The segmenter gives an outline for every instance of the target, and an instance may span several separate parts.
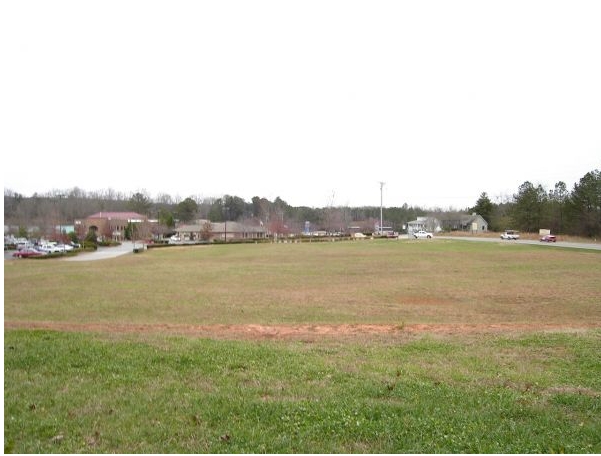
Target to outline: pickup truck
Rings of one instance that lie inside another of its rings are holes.
[[[499,237],[504,240],[518,240],[520,237],[519,233],[517,231],[511,230],[507,230]]]

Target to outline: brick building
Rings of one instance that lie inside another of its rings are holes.
[[[149,223],[147,217],[138,213],[132,212],[99,212],[89,216],[85,219],[80,221],[76,221],[77,230],[79,235],[83,237],[92,229],[95,230],[98,236],[106,240],[111,239],[119,242],[125,240],[125,231],[130,223],[135,223],[137,227],[137,232],[144,231],[139,228],[145,228]]]

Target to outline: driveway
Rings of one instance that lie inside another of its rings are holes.
[[[99,247],[96,251],[90,252],[81,252],[75,256],[64,258],[63,261],[91,261],[112,258],[130,253],[133,253],[133,243],[125,240],[121,245],[113,247]],[[137,242],[135,247],[142,247],[143,243]]]

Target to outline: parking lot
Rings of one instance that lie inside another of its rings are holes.
[[[63,258],[56,258],[60,261],[93,261],[116,257],[122,255],[129,253],[133,253],[134,246],[132,242],[126,241],[121,244],[121,245],[113,247],[99,247],[96,251],[90,252],[81,252],[76,255]],[[4,260],[17,260],[13,256],[14,250],[4,251]],[[138,242],[135,246],[140,247],[144,244]]]

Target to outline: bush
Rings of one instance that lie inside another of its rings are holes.
[[[121,243],[116,241],[110,240],[106,241],[102,241],[97,243],[97,245],[104,247],[112,247],[121,245]]]
[[[83,242],[81,248],[83,250],[97,250],[97,242],[93,241],[86,240],[84,241]]]

